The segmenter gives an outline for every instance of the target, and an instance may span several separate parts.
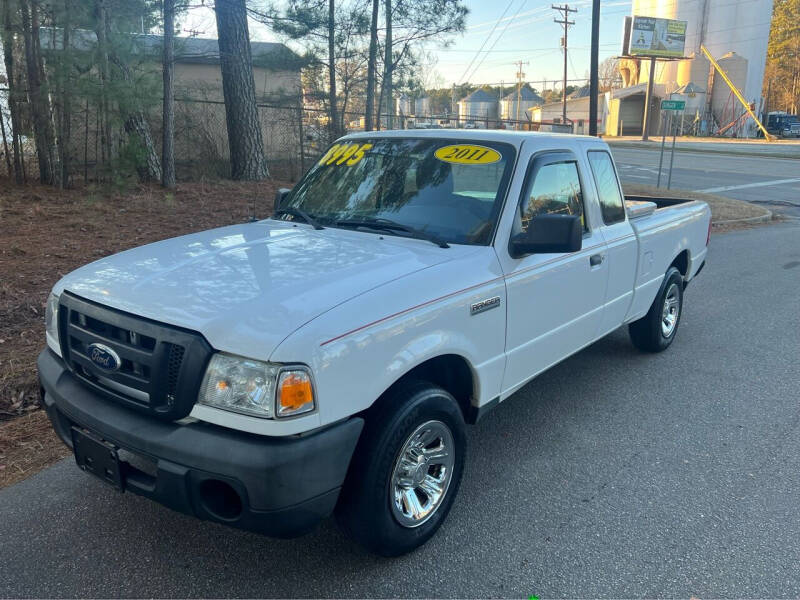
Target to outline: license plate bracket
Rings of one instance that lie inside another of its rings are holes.
[[[71,432],[74,454],[77,465],[83,470],[93,475],[119,491],[124,491],[121,465],[118,454],[118,448],[91,432],[72,426]]]

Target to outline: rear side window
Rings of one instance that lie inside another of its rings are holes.
[[[608,225],[625,220],[625,212],[622,195],[610,155],[605,151],[588,151],[588,157],[596,185],[604,223]]]
[[[522,229],[526,231],[530,221],[538,215],[545,214],[554,214],[575,215],[580,217],[585,230],[586,226],[584,219],[582,193],[577,164],[572,161],[563,161],[543,165],[537,169],[520,206]]]

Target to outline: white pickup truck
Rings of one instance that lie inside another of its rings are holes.
[[[58,435],[74,450],[77,465],[119,489],[141,494],[190,515],[276,536],[298,535],[334,512],[350,535],[376,553],[397,556],[429,540],[445,519],[457,494],[466,456],[465,429],[543,371],[627,323],[634,345],[646,351],[662,351],[672,343],[680,321],[685,287],[705,264],[710,228],[710,210],[704,202],[651,199],[624,200],[608,145],[591,137],[493,131],[431,131],[360,133],[340,138],[292,189],[278,192],[274,217],[162,241],[104,258],[68,274],[55,285],[47,305],[46,348],[38,358],[43,402]]]

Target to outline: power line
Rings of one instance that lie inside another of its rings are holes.
[[[489,50],[489,51],[493,50],[498,41],[502,38],[509,26],[520,12],[527,2],[527,0],[523,0],[513,17],[506,23],[506,25],[499,35],[495,40]],[[472,73],[473,76],[478,70],[488,55],[488,51],[475,68]]]
[[[466,75],[469,71],[472,65],[480,54],[483,49],[488,42],[494,32],[501,21],[513,4],[514,0],[510,0],[508,4],[502,14],[494,25],[492,29],[486,37],[483,43],[480,48],[476,53],[472,60],[469,64],[461,78],[459,79],[459,83],[461,83]]]

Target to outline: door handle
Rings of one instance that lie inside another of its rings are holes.
[[[599,266],[604,260],[605,256],[602,254],[596,254],[591,256],[590,257],[590,266],[595,267],[595,266]]]

